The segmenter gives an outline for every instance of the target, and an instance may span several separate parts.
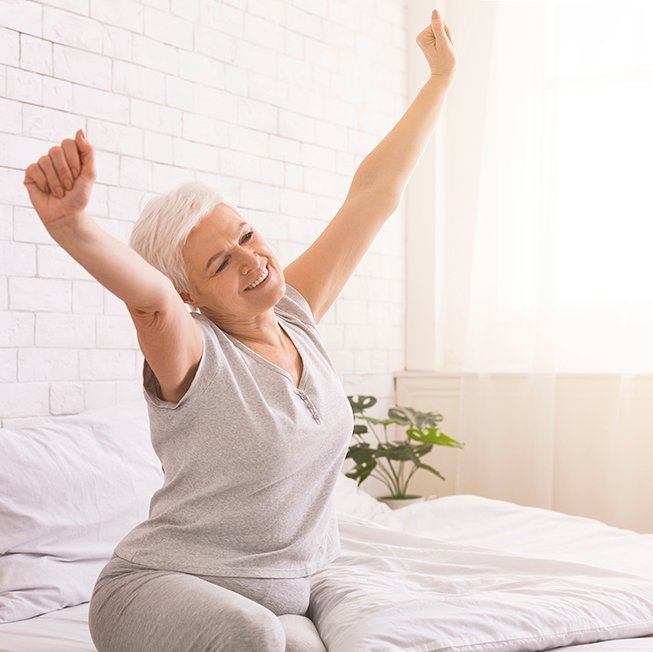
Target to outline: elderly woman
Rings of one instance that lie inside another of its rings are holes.
[[[431,76],[400,121],[356,171],[346,201],[318,239],[300,257],[284,269],[261,234],[244,219],[235,206],[205,184],[191,182],[149,201],[134,228],[129,247],[102,231],[85,212],[95,177],[94,150],[81,130],[27,168],[24,182],[36,211],[52,238],[125,304],[133,320],[144,357],[143,390],[147,402],[153,446],[162,463],[165,483],[152,497],[148,518],[123,537],[95,584],[89,611],[89,628],[99,652],[230,650],[325,650],[317,632],[309,619],[310,575],[327,566],[341,552],[332,492],[352,434],[352,413],[340,381],[322,343],[317,325],[331,306],[385,220],[394,212],[404,187],[432,131],[456,67],[449,29],[435,11],[430,24],[416,39],[431,68]],[[293,617],[305,619],[312,631],[291,626]]]

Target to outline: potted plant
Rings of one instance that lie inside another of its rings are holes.
[[[444,476],[434,468],[422,462],[420,458],[430,452],[434,445],[463,448],[464,444],[439,431],[438,425],[444,418],[439,412],[420,412],[410,407],[394,406],[388,410],[388,419],[379,419],[366,415],[365,411],[377,403],[377,397],[365,395],[347,396],[353,411],[354,419],[353,436],[357,441],[349,447],[346,458],[352,458],[356,468],[344,475],[358,481],[358,487],[367,478],[371,476],[380,480],[388,487],[390,495],[378,497],[393,509],[415,502],[423,500],[423,496],[408,494],[408,483],[416,471],[421,468],[427,470],[443,480]],[[406,439],[389,441],[386,428],[393,424],[405,428]],[[377,441],[376,447],[372,447],[363,437],[370,429]],[[384,430],[384,441],[379,438],[375,426],[382,426]],[[408,476],[404,477],[407,462],[410,469]]]

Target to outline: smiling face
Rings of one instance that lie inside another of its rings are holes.
[[[274,254],[261,235],[234,210],[225,204],[218,204],[213,211],[203,218],[190,233],[182,249],[182,253],[192,293],[180,293],[185,302],[200,308],[201,312],[224,327],[254,324],[256,318],[272,308],[285,295],[285,283],[283,273]],[[249,287],[267,272],[267,276],[253,290]]]

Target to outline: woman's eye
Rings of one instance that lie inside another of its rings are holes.
[[[246,234],[243,237],[241,241],[246,242],[250,240],[253,236],[254,233],[255,232],[251,231]],[[228,257],[216,271],[216,274],[226,267],[228,261]]]

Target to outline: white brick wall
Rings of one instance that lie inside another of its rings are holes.
[[[405,0],[47,0],[0,0],[0,345],[0,421],[29,416],[68,414],[141,396],[142,355],[125,305],[103,287],[49,237],[31,206],[22,182],[25,166],[82,127],[96,149],[98,176],[88,210],[102,227],[125,243],[142,206],[152,195],[194,178],[213,183],[235,199],[245,216],[264,233],[284,265],[304,251],[341,207],[357,165],[391,128],[406,108],[406,67]],[[348,394],[371,393],[380,397],[380,414],[393,400],[392,372],[404,366],[404,283],[403,216],[399,210],[386,224],[319,328]]]

